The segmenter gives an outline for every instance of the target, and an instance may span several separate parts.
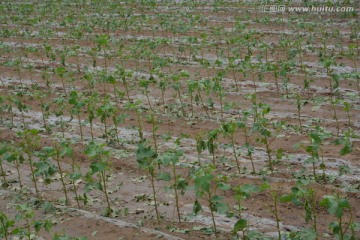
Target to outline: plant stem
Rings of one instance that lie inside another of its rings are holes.
[[[77,116],[78,114],[78,119],[80,130],[81,142],[83,139],[83,135],[82,126],[81,119],[79,111],[78,113]]]
[[[179,206],[179,198],[177,188],[177,181],[176,168],[174,163],[172,164],[173,168],[174,182],[174,189],[175,195],[176,207],[178,216],[178,220],[180,224],[181,222],[181,216]]]
[[[56,149],[56,159],[55,159],[57,163],[60,175],[60,180],[62,184],[65,197],[65,204],[67,205],[69,204],[69,200],[67,192],[66,186],[63,175],[64,175],[61,167],[60,160],[60,155],[59,157],[60,152],[58,151],[60,151],[57,147]]]
[[[93,129],[93,123],[91,119],[90,124],[90,130],[92,142],[94,140]]]
[[[105,170],[103,171],[101,171],[101,178],[103,182],[102,185],[103,183],[103,189],[104,187],[103,191],[106,199],[108,209],[108,213],[109,215],[112,211],[109,198],[107,191],[106,175]]]
[[[75,195],[75,199],[77,203],[78,208],[80,209],[81,207],[79,202],[79,198],[76,185],[75,186],[75,181],[72,181],[72,183],[74,190]]]
[[[5,188],[7,188],[8,184],[6,178],[6,174],[3,168],[3,165],[1,160],[0,162],[0,166],[1,174],[3,178],[3,182],[5,182],[1,185]]]
[[[315,163],[315,159],[313,159],[312,163],[313,169],[314,181],[316,182],[317,181],[316,170]]]
[[[152,189],[153,193],[153,197],[154,201],[155,209],[157,220],[158,225],[160,222],[160,217],[157,204],[156,194],[155,187],[154,178],[155,178],[154,174],[154,170],[150,170],[150,176]]]
[[[140,118],[140,114],[138,110],[136,110],[137,117],[138,129],[140,141],[141,142],[144,140],[143,135],[141,122]]]
[[[151,111],[153,111],[153,107],[152,106],[149,98],[147,89],[146,88],[145,93],[146,97]]]
[[[276,221],[276,224],[278,232],[278,240],[281,240],[281,234],[280,225],[280,221],[278,211],[278,192],[276,191],[272,193],[274,204],[274,208],[273,213],[275,217]]]
[[[45,130],[46,130],[47,133],[48,131],[48,130],[45,116],[44,111],[42,99],[41,101],[40,99],[41,103],[40,101],[41,106],[42,118]]]
[[[166,107],[165,109],[166,106],[165,105],[165,95],[164,97],[165,93],[165,90],[163,89],[161,89],[161,93],[163,108],[163,113],[165,114]]]
[[[340,240],[344,240],[344,233],[342,227],[342,218],[340,215],[339,220],[339,228]]]
[[[337,132],[337,136],[339,136],[340,127],[339,124],[337,116],[336,107],[335,103],[333,99],[333,91],[332,82],[331,78],[329,78],[330,92],[330,96],[331,104],[333,109],[334,117],[336,122]],[[330,72],[329,68],[327,68],[327,72],[328,78]]]
[[[62,76],[61,79],[63,87],[64,92],[66,97],[67,97],[67,93],[65,84],[64,79]]]
[[[8,240],[8,230],[7,223],[4,223],[3,219],[1,217],[0,222],[2,226],[2,233],[4,234],[5,240]]]
[[[219,97],[220,101],[220,105],[221,117],[221,121],[224,121],[224,117],[223,114],[224,116],[223,111],[223,93],[222,92],[218,95],[221,95]]]
[[[209,206],[210,210],[213,224],[214,232],[216,238],[217,240],[217,228],[215,219],[213,206],[212,206],[213,204],[211,200],[212,199],[212,195],[211,191],[208,192]]]
[[[181,106],[180,106],[184,116],[186,116],[186,114],[183,104],[181,96],[180,87],[177,89],[178,95],[178,96],[180,103]]]
[[[268,155],[269,167],[271,172],[273,175],[273,165],[271,155],[271,151],[268,141],[267,137],[265,135],[265,140],[264,138],[265,142],[266,148],[267,157]]]
[[[17,171],[19,184],[20,188],[22,188],[22,184],[20,172],[19,163],[16,159],[15,164],[15,166]]]
[[[231,138],[232,142],[232,146],[233,152],[235,159],[237,167],[239,174],[241,174],[241,167],[237,156],[235,143],[234,134],[235,133],[232,133]]]
[[[30,152],[27,152],[27,153],[29,160],[29,164],[31,172],[32,178],[34,185],[37,197],[38,198],[40,199],[40,193],[38,189],[35,175],[35,172],[33,168],[33,164],[32,157]]]
[[[158,149],[156,137],[156,118],[153,114],[152,119],[152,135],[154,144],[155,152],[158,153]]]
[[[204,109],[208,118],[210,119],[210,116],[207,108],[204,103],[199,89],[198,90],[198,95]]]

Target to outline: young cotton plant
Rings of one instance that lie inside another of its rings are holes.
[[[61,80],[64,93],[65,97],[69,96],[68,95],[66,88],[66,83],[65,76],[66,78],[67,71],[66,67],[62,66],[60,66],[54,69],[54,73],[59,76]]]
[[[197,134],[195,138],[196,142],[196,146],[197,156],[199,166],[202,166],[201,160],[200,157],[201,159],[201,154],[205,149],[206,151],[207,146],[206,142],[203,138],[202,134],[200,133],[201,134]]]
[[[231,122],[225,123],[222,124],[221,127],[222,132],[226,138],[227,136],[230,138],[231,142],[232,149],[236,164],[237,168],[239,174],[241,174],[241,169],[240,162],[239,162],[237,149],[235,141],[235,136],[238,126],[236,122],[232,121]]]
[[[3,162],[5,158],[6,154],[9,150],[8,144],[5,142],[1,142],[0,145],[0,174],[2,178],[2,181],[1,186],[6,189],[9,185],[9,184],[6,177],[6,173],[4,169]]]
[[[36,90],[33,95],[36,99],[40,101],[40,106],[44,128],[48,134],[49,133],[50,133],[51,128],[50,127],[47,123],[47,119],[49,118],[50,114],[50,107],[49,103],[44,99],[48,98],[48,94],[45,92],[40,90]]]
[[[317,176],[316,172],[316,168],[317,164],[321,161],[320,165],[319,165],[321,170],[323,170],[323,175],[322,177],[325,182],[326,178],[325,173],[326,166],[324,161],[323,150],[322,148],[325,140],[330,137],[333,136],[320,127],[315,127],[317,128],[313,131],[309,133],[310,141],[311,141],[309,145],[305,146],[305,150],[310,154],[310,156],[306,161],[307,163],[311,163],[312,165],[312,171],[315,182],[319,180],[319,176]]]
[[[16,169],[18,179],[17,180],[19,184],[20,188],[22,188],[22,178],[20,172],[20,168],[21,164],[23,164],[25,159],[24,159],[22,150],[15,145],[14,142],[8,142],[10,143],[5,142],[1,142],[0,145],[0,166],[1,174],[3,178],[3,182],[2,185],[5,189],[6,188],[10,185],[8,181],[7,182],[6,174],[3,168],[2,163],[5,161],[9,163],[14,165]]]
[[[185,103],[183,101],[182,94],[181,92],[183,87],[182,86],[182,82],[189,78],[190,76],[190,74],[186,71],[182,71],[178,73],[171,76],[171,77],[173,81],[172,87],[176,92],[177,96],[179,100],[180,106],[182,113],[183,116],[187,116],[187,114],[184,107],[185,105]]]
[[[203,210],[200,202],[204,202],[210,211],[213,225],[213,229],[215,236],[218,236],[216,223],[215,218],[215,213],[223,214],[228,212],[229,208],[223,197],[217,194],[217,190],[227,191],[231,189],[230,185],[225,183],[227,179],[222,175],[217,175],[214,173],[215,169],[212,165],[208,165],[199,168],[193,175],[194,180],[196,199],[193,208],[193,212],[196,214]]]
[[[112,117],[112,116],[115,111],[115,107],[113,103],[111,101],[110,97],[107,95],[106,97],[102,99],[101,103],[96,110],[96,114],[99,118],[102,124],[104,124],[104,136],[107,142],[108,142],[108,126],[109,128],[107,121],[108,118]]]
[[[60,156],[63,160],[65,157],[69,157],[71,160],[71,172],[67,175],[70,180],[75,195],[75,199],[77,203],[78,208],[80,208],[80,200],[84,200],[79,196],[77,182],[81,181],[81,179],[83,176],[80,170],[80,167],[76,162],[75,156],[73,143],[69,141],[62,141],[60,145]]]
[[[289,234],[294,238],[302,236],[306,234],[307,238],[314,240],[318,238],[317,233],[317,227],[318,223],[317,222],[319,210],[318,211],[319,205],[319,200],[317,199],[315,190],[309,186],[310,181],[305,180],[301,180],[297,182],[296,186],[291,188],[291,193],[280,196],[280,202],[290,202],[297,206],[299,206],[303,208],[305,212],[304,217],[306,223],[311,223],[311,228],[303,229],[301,231]]]
[[[241,214],[243,207],[243,201],[251,196],[251,194],[255,193],[260,191],[259,187],[249,184],[246,184],[242,185],[237,185],[232,188],[232,189],[234,193],[234,198],[236,202],[235,209],[235,211],[240,219],[241,219]]]
[[[222,123],[224,120],[224,109],[225,95],[225,91],[223,87],[222,81],[225,76],[225,72],[223,71],[219,71],[216,76],[212,78],[213,84],[213,90],[216,94],[217,93],[219,99],[221,119]]]
[[[75,114],[77,116],[80,130],[80,134],[81,142],[83,139],[83,130],[82,125],[83,125],[81,117],[81,114],[85,105],[85,100],[84,102],[83,98],[82,94],[81,94],[74,90],[74,91],[71,92],[69,98],[69,104],[73,105],[73,107],[71,109],[71,114],[72,118]]]
[[[273,164],[272,153],[273,151],[270,146],[271,144],[271,139],[273,134],[271,130],[271,125],[269,120],[266,116],[271,110],[270,105],[261,103],[257,106],[259,107],[261,111],[257,116],[256,120],[253,125],[251,132],[255,132],[259,134],[257,138],[256,137],[256,141],[264,145],[265,145],[265,149],[268,159],[268,165],[271,172],[272,174],[274,170]]]
[[[336,64],[335,59],[331,56],[327,56],[326,54],[322,54],[320,60],[324,67],[325,67],[327,75],[329,81],[330,97],[330,102],[333,112],[333,116],[335,120],[336,124],[337,134],[335,135],[339,136],[340,132],[340,126],[338,118],[337,108],[336,105],[337,101],[335,100],[334,91],[338,86],[338,77],[336,74],[332,74],[332,71],[331,66],[336,66]]]
[[[15,97],[13,98],[13,102],[16,106],[18,110],[21,114],[22,124],[23,122],[23,128],[25,129],[27,126],[25,120],[25,112],[28,112],[31,108],[31,107],[25,104],[24,96],[24,92],[23,92],[19,91],[21,92],[16,93]]]
[[[251,132],[249,131],[249,127],[247,126],[248,120],[248,118],[252,111],[246,110],[240,113],[239,111],[239,120],[236,121],[237,128],[241,129],[244,133],[245,138],[245,142],[242,147],[246,152],[246,156],[250,158],[252,168],[252,172],[250,172],[254,174],[257,172],[256,171],[253,159],[253,154],[255,150],[254,146],[252,146],[251,141]]]
[[[38,187],[36,175],[35,163],[33,153],[40,148],[40,140],[39,131],[34,129],[28,129],[21,132],[18,132],[17,135],[21,140],[19,144],[21,148],[21,149],[27,157],[27,160],[30,168],[31,174],[31,178],[33,182],[35,189],[37,198],[41,199],[40,198],[40,191]]]
[[[98,144],[94,142],[90,142],[85,149],[85,153],[89,158],[94,160],[90,166],[90,171],[86,174],[86,178],[88,182],[85,187],[85,192],[89,192],[90,190],[95,189],[100,190],[104,194],[106,202],[107,207],[104,215],[109,217],[113,211],[111,205],[111,201],[109,197],[108,189],[109,181],[109,174],[111,170],[111,165],[109,159],[110,155],[110,151],[105,149],[105,144]],[[96,175],[96,178],[93,176]]]
[[[147,118],[148,124],[149,122],[151,124],[151,128],[152,136],[154,147],[155,152],[158,153],[158,147],[156,131],[159,129],[158,122],[158,120],[154,112],[152,112],[146,116]]]
[[[18,229],[13,227],[15,223],[15,221],[9,218],[7,215],[0,211],[0,238],[2,238],[6,240],[9,240],[11,235],[12,235],[18,231]]]
[[[63,157],[61,156],[62,154],[62,149],[57,145],[53,146],[55,147],[44,147],[43,150],[47,157],[51,157],[52,158],[56,161],[57,167],[57,171],[58,171],[60,175],[60,179],[65,197],[65,204],[68,205],[69,203],[68,191],[66,185],[66,179],[67,175],[64,171],[62,165]]]
[[[208,134],[208,139],[206,143],[206,144],[209,154],[211,154],[212,158],[212,162],[214,167],[216,167],[216,161],[215,156],[216,150],[218,147],[218,143],[217,145],[216,141],[220,132],[220,130],[218,129],[213,129],[215,130],[211,130]]]
[[[159,177],[158,178],[162,180],[171,182],[170,188],[173,189],[175,198],[176,209],[178,217],[178,222],[181,223],[180,205],[179,200],[179,195],[184,195],[187,187],[188,185],[188,181],[179,174],[177,172],[177,166],[179,163],[180,157],[184,154],[180,151],[174,150],[168,150],[168,151],[162,154],[158,157],[159,164],[163,165],[164,166],[170,166],[171,170],[171,174],[170,172],[163,172],[159,173]]]
[[[142,111],[141,106],[142,101],[141,100],[137,100],[134,102],[130,102],[130,101],[126,103],[124,107],[125,107],[126,110],[131,110],[135,111],[136,115],[137,124],[138,126],[138,130],[140,142],[142,142],[146,139],[144,139],[144,135],[142,123],[141,119],[142,119],[141,115]]]
[[[355,240],[359,236],[356,232],[360,230],[360,222],[354,222],[354,217],[351,211],[351,206],[348,200],[344,198],[337,194],[338,195],[328,195],[324,196],[324,197],[320,203],[321,206],[326,207],[329,213],[334,215],[337,219],[337,221],[331,222],[329,226],[337,240]],[[346,218],[346,214],[348,210],[349,212],[347,215],[351,215]],[[347,233],[350,229],[351,233]]]
[[[125,113],[120,113],[121,110],[119,108],[115,107],[114,106],[114,110],[112,113],[112,121],[114,125],[114,126],[109,133],[111,137],[110,143],[116,141],[117,144],[120,144],[119,131],[119,126],[120,124],[125,122],[125,119],[129,116]]]
[[[61,97],[54,99],[53,102],[55,106],[54,111],[55,116],[61,120],[57,121],[56,120],[56,125],[59,125],[61,130],[62,136],[64,139],[65,135],[65,130],[67,126],[67,122],[64,119],[64,112],[67,106],[66,105],[66,99],[62,97]]]
[[[140,143],[138,146],[136,153],[136,159],[140,167],[147,172],[150,178],[150,181],[152,190],[154,205],[158,225],[160,222],[160,214],[158,209],[158,205],[156,191],[155,187],[156,171],[156,166],[158,166],[157,153],[149,146],[144,145],[146,144]]]
[[[16,232],[15,231],[15,235],[19,236],[22,240],[23,238],[27,239],[34,239],[36,238],[36,234],[38,234],[42,228],[47,232],[51,232],[50,231],[53,226],[52,222],[49,220],[42,221],[38,220],[35,219],[35,213],[33,207],[28,203],[23,203],[25,204],[20,204],[16,206],[17,213],[15,217],[15,222],[23,221],[25,222],[25,226],[21,228],[18,228]]]

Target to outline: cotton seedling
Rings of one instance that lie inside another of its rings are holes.
[[[104,215],[109,217],[113,213],[113,209],[111,205],[111,202],[108,191],[109,179],[109,174],[111,170],[111,165],[109,161],[110,152],[104,148],[106,147],[102,144],[98,144],[94,142],[90,142],[87,146],[84,152],[89,158],[95,160],[90,164],[90,169],[86,175],[86,178],[88,182],[85,187],[85,192],[91,191],[89,190],[94,189],[100,190],[104,194],[106,202],[106,209]],[[93,176],[96,175],[96,178]]]
[[[147,171],[150,178],[150,181],[152,190],[154,205],[155,210],[156,214],[157,223],[159,224],[160,222],[160,213],[158,209],[158,204],[155,186],[155,179],[157,174],[156,171],[156,167],[154,167],[158,165],[157,156],[157,154],[151,147],[147,146],[142,143],[140,143],[136,152],[136,159],[139,165],[143,170]]]
[[[37,130],[33,129],[29,129],[21,132],[18,132],[18,137],[22,138],[21,139],[19,146],[20,145],[21,149],[27,157],[28,164],[30,168],[32,181],[34,185],[37,198],[41,198],[40,192],[37,181],[36,174],[35,163],[33,154],[40,146],[40,138],[39,133]]]
[[[162,180],[168,181],[172,181],[171,185],[170,187],[174,190],[175,200],[175,204],[178,217],[178,222],[181,223],[180,202],[179,198],[181,194],[183,196],[188,185],[188,181],[179,174],[178,175],[176,168],[179,163],[180,157],[184,154],[181,152],[176,150],[172,151],[170,150],[163,154],[159,155],[158,160],[161,165],[166,166],[170,166],[171,168],[171,175],[169,172],[165,172],[159,173],[159,178]]]
[[[326,207],[329,213],[333,215],[337,218],[337,221],[329,223],[329,227],[338,240],[352,239],[356,239],[356,231],[359,230],[359,223],[354,222],[353,213],[350,212],[350,216],[347,222],[345,216],[347,211],[351,211],[351,206],[348,200],[338,195],[325,195],[319,205]],[[352,230],[350,234],[347,234],[348,230]]]
[[[227,137],[227,136],[230,138],[231,142],[232,149],[236,164],[237,168],[239,174],[241,174],[241,169],[240,162],[238,158],[238,153],[235,140],[235,135],[237,130],[237,126],[236,122],[232,121],[231,122],[225,123],[222,124],[221,129],[222,133]]]
[[[226,177],[219,175],[217,176],[213,174],[214,168],[213,166],[207,166],[200,167],[193,175],[194,180],[196,199],[194,203],[193,209],[193,213],[198,214],[202,209],[200,201],[204,201],[207,207],[209,207],[211,215],[213,225],[213,229],[215,236],[218,236],[217,225],[215,219],[215,213],[226,213],[229,209],[228,205],[223,199],[223,197],[217,194],[217,190],[227,191],[231,189],[230,185],[225,183]]]

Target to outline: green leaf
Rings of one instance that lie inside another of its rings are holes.
[[[339,167],[339,176],[341,176],[347,173],[351,172],[351,170],[349,166],[347,165],[342,165],[340,166]]]
[[[215,205],[215,208],[216,212],[221,213],[219,214],[224,214],[228,212],[229,211],[229,207],[225,202],[221,201],[217,201]]]
[[[79,179],[83,176],[82,175],[81,173],[70,173],[69,176],[70,179],[74,181]]]
[[[176,189],[181,190],[180,193],[183,195],[184,194],[186,189],[188,185],[188,181],[187,180],[183,178],[179,178],[177,181],[177,184]]]
[[[279,198],[280,202],[291,202],[293,200],[294,196],[291,194],[287,195],[283,195]]]
[[[264,191],[271,188],[271,185],[269,183],[265,182],[264,183],[260,185],[260,191]]]
[[[290,233],[290,239],[293,240],[315,240],[317,239],[317,235],[313,228],[304,228],[297,232],[294,232]]]
[[[329,228],[332,230],[333,234],[338,235],[340,232],[340,226],[338,222],[332,222],[329,224]]]
[[[188,229],[184,229],[176,228],[173,227],[168,229],[170,232],[183,233],[181,234],[189,233],[189,230]]]
[[[97,182],[92,182],[94,183],[87,183],[84,188],[84,192],[87,193],[94,189],[101,190],[102,190],[102,186],[101,184]]]
[[[235,235],[237,234],[237,232],[244,230],[247,226],[247,220],[243,219],[239,219],[234,225],[232,232],[234,236]]]
[[[250,230],[247,235],[248,238],[246,239],[257,240],[273,240],[273,238],[271,237],[265,237],[262,233],[252,230]]]
[[[284,150],[282,148],[278,148],[280,149],[277,149],[276,154],[276,158],[277,160],[281,160],[282,159]]]
[[[204,226],[195,226],[191,228],[193,229],[191,230],[198,231],[199,231],[205,228]]]
[[[201,206],[198,200],[196,199],[194,203],[193,210],[194,214],[196,215],[201,211],[203,211]]]
[[[53,165],[48,162],[44,161],[40,161],[35,163],[36,168],[35,171],[35,175],[37,176],[41,175],[48,178],[49,177],[53,176],[57,171],[57,170],[54,165]]]
[[[166,165],[175,164],[179,161],[179,155],[180,157],[179,153],[177,153],[169,152],[164,154],[160,156],[159,155],[159,160],[162,164]]]
[[[334,214],[336,217],[340,218],[343,214],[343,210],[346,209],[350,209],[350,205],[347,199],[344,199],[337,196],[332,196],[326,195],[320,203],[321,206],[325,206],[330,214]]]
[[[46,147],[43,147],[44,152],[46,152],[48,154],[53,154],[54,150],[55,151],[54,147],[44,146]]]
[[[202,176],[196,177],[195,182],[195,189],[198,190],[202,190],[206,192],[209,192],[210,190],[211,180],[215,177],[211,174],[207,174]]]
[[[84,152],[88,157],[92,158],[97,156],[98,152],[96,148],[95,143],[91,142],[87,145],[87,146]]]
[[[51,228],[53,227],[53,223],[49,220],[46,220],[43,225],[45,230],[45,231],[50,232]]]
[[[148,168],[151,164],[152,166],[152,162],[157,155],[155,151],[154,152],[150,146],[145,146],[145,145],[141,143],[142,144],[138,144],[138,148],[136,152],[136,157],[137,161],[142,168]]]
[[[34,226],[35,229],[37,233],[41,230],[41,228],[43,225],[43,223],[39,221],[35,221]]]
[[[342,157],[343,156],[347,154],[352,152],[352,145],[350,143],[346,143],[340,151],[339,153]]]
[[[318,134],[317,132],[311,132],[310,135],[311,138],[315,144],[321,144],[322,140]]]
[[[219,189],[225,191],[230,190],[231,189],[231,185],[230,184],[226,184],[222,182],[220,182],[220,184],[219,182],[217,186],[218,188]]]
[[[62,148],[62,149],[60,153],[60,156],[69,156],[73,155],[73,149],[69,147],[66,147]]]
[[[168,172],[162,172],[158,174],[158,179],[161,180],[166,181],[170,181],[171,179],[171,174]]]
[[[259,187],[251,184],[245,184],[240,187],[241,192],[246,193],[244,194],[250,195],[251,193],[255,193],[259,191]]]
[[[103,171],[106,169],[106,163],[104,162],[93,162],[90,166],[91,170],[91,173],[94,174],[98,172],[102,172]]]

